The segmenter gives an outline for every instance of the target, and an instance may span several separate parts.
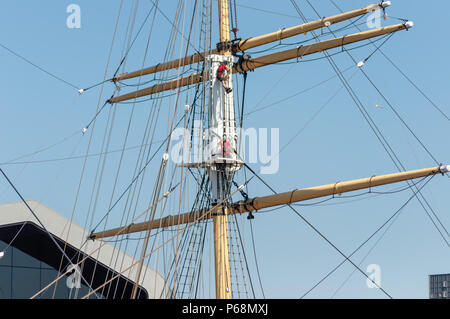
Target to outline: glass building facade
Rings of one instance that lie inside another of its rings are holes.
[[[450,274],[437,274],[435,275],[430,275],[429,278],[429,298],[432,299],[450,299],[449,293],[450,275]]]
[[[87,257],[78,270],[70,273],[59,280],[57,285],[53,285],[35,298],[46,299],[75,299],[82,298],[91,291],[101,286],[107,281],[114,277],[118,277],[88,297],[92,299],[127,299],[131,297],[134,283],[117,272],[85,254],[58,238],[54,237],[60,247],[65,247],[66,259],[45,231],[34,223],[28,222],[0,226],[0,252],[6,252],[0,260],[0,299],[28,299],[52,282],[62,273],[57,270],[67,271],[72,266],[67,257],[74,263]],[[143,286],[138,288],[137,298],[144,299],[149,297]]]
[[[28,299],[46,286],[58,277],[58,271],[45,263],[29,255],[14,247],[9,247],[4,257],[0,261],[0,299]],[[53,286],[46,290],[36,298],[49,299],[53,298],[58,299],[70,299],[84,296],[89,292],[89,288],[82,282],[78,285],[74,282],[73,277],[66,276],[60,279],[57,286]],[[0,241],[0,251],[7,247],[7,243]],[[103,295],[92,296],[94,298],[103,298]]]

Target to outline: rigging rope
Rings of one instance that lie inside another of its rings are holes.
[[[264,299],[266,298],[265,295],[261,278],[259,267],[257,260],[256,247],[255,243],[254,236],[253,228],[252,219],[249,219],[251,234],[252,240],[252,244],[255,262],[259,283],[263,298]]]
[[[357,265],[350,259],[350,257],[345,254],[334,244],[321,232],[313,225],[301,214],[290,204],[287,204],[290,209],[300,218],[316,233],[321,237],[332,247],[341,255],[345,258],[344,262],[347,261],[351,263],[355,268],[377,287],[387,296],[392,300],[392,296],[388,293],[373,280]],[[266,186],[275,194],[279,194],[266,182],[252,169],[244,162],[244,166],[248,168],[253,175],[255,176]]]
[[[28,204],[21,194],[3,170],[4,169],[0,168],[0,171],[6,180],[13,189],[18,196],[34,217],[43,229],[47,234],[56,247],[62,254],[62,258],[65,259],[69,262],[71,266],[75,265],[72,263],[70,258],[66,255],[65,250],[62,249],[56,240],[54,236],[50,233],[42,222],[33,210]],[[82,275],[80,272],[80,277],[91,290],[93,289]]]
[[[415,197],[416,197],[417,192],[419,192],[421,188],[422,189],[433,179],[434,175],[428,179],[428,181],[423,184],[419,190],[415,191],[413,189],[413,194],[393,215],[380,226],[379,226],[375,232],[370,235],[367,239],[352,252],[349,256],[350,257],[352,256],[368,242],[386,225],[403,210],[404,207]],[[332,274],[342,265],[346,262],[344,260],[340,263],[334,268],[325,276],[311,288],[300,297],[300,299],[302,299],[318,286]]]
[[[34,63],[29,60],[11,49],[0,43],[0,47],[4,48],[6,50],[14,55],[19,58],[36,68],[52,77],[61,82],[77,90],[78,92],[79,88],[77,86],[63,79],[48,71]]]
[[[75,213],[79,198],[81,187],[85,172],[87,164],[87,156],[89,153],[94,134],[96,121],[94,119],[93,125],[89,139],[88,145],[86,151],[83,166],[81,170],[80,177],[75,197],[70,220],[70,225],[71,227]],[[108,56],[104,74],[103,80],[106,80],[108,70],[111,59],[113,49],[115,41],[123,5],[123,0],[121,0],[119,7],[114,30],[112,38]],[[102,84],[100,89],[98,101],[97,103],[96,114],[98,113],[103,93],[104,88],[104,84]],[[62,258],[61,263],[57,274],[61,273]],[[53,297],[56,292],[57,284],[56,284],[53,293]],[[84,243],[80,243],[80,250],[84,245]],[[86,223],[84,229],[86,229],[87,221],[87,216],[86,218]],[[64,245],[64,252],[66,248],[66,244]],[[70,227],[67,235],[68,236],[70,232]],[[84,230],[83,234],[84,237]]]
[[[330,64],[345,86],[350,96],[353,100],[358,109],[361,113],[380,142],[388,155],[391,159],[399,171],[405,171],[405,168],[392,148],[375,123],[369,114],[348,82],[342,74],[342,71],[339,69],[334,60],[325,50],[323,53],[327,58]],[[418,200],[435,227],[438,229],[439,233],[441,233],[437,226],[424,205],[421,200],[417,197]],[[294,6],[301,17],[305,20],[303,14],[296,4],[294,0],[291,0]],[[320,16],[308,0],[307,0],[310,5],[319,17]],[[425,200],[433,214],[436,215],[431,207]],[[356,62],[353,58],[349,52],[346,53],[352,58],[355,64]],[[317,37],[314,31],[312,31],[312,34]],[[424,198],[423,194],[419,192],[422,198]],[[342,50],[345,50],[344,46]]]
[[[428,102],[442,115],[449,121],[450,121],[450,117],[433,101],[431,99],[428,95],[426,95],[422,89],[403,71],[393,62],[382,50],[378,50],[388,62],[410,83]],[[341,12],[343,12],[343,10],[332,0],[328,0]],[[406,19],[396,18],[394,18],[402,21],[406,21]],[[356,24],[355,26],[359,31],[361,31],[359,27]],[[352,24],[354,24],[354,21],[352,21]]]
[[[402,123],[409,131],[435,162],[436,164],[440,165],[440,164],[422,142],[402,118],[396,110],[374,83],[368,76],[364,70],[360,66],[359,68],[366,78],[372,85],[389,106]],[[405,171],[405,168],[393,150],[374,123],[365,109],[366,113],[383,139],[397,161],[398,165],[391,156],[391,158],[398,169]],[[424,196],[420,191],[419,194],[433,214],[445,231],[448,235],[448,232],[445,227],[428,202]],[[418,196],[417,199],[421,205],[437,230],[441,235],[446,243],[447,241],[422,202]],[[337,66],[332,58],[328,56],[328,59],[330,63],[337,72],[341,72]],[[349,51],[343,47],[347,54],[352,60],[356,65],[356,61]],[[316,9],[312,5],[309,0],[305,0],[316,13],[320,18],[320,16]],[[341,81],[347,82],[343,76]],[[302,14],[299,8],[297,6],[299,14]],[[445,175],[450,178],[450,176],[446,173]],[[347,84],[352,91],[353,91],[348,83]],[[327,55],[326,50],[323,54]],[[294,0],[290,1],[295,4]],[[332,32],[329,26],[328,29]],[[313,31],[312,33],[314,36],[315,34]],[[360,103],[363,108],[362,102]],[[409,184],[409,181],[406,182]]]

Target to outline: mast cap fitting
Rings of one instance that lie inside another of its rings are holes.
[[[387,8],[385,7],[391,6],[391,1],[383,1],[381,4],[382,8]]]
[[[445,173],[446,173],[450,172],[450,165],[441,165],[439,168],[440,172],[444,174]]]
[[[404,24],[407,30],[408,29],[409,29],[413,27],[414,26],[414,22],[412,21],[408,21]]]

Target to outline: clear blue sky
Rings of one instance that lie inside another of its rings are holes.
[[[120,1],[36,1],[2,1],[0,15],[2,30],[0,42],[38,65],[81,88],[102,81]],[[100,91],[97,87],[81,96],[75,90],[31,66],[0,47],[1,69],[0,163],[53,144],[77,131],[80,133],[46,151],[21,160],[41,160],[84,155],[90,135],[82,136],[81,131],[95,113]],[[395,168],[345,90],[341,92],[323,109],[280,155],[280,169],[277,174],[263,176],[278,192],[393,172]],[[266,296],[274,298],[298,298],[341,261],[342,257],[287,208],[256,216],[254,226],[259,265]],[[450,272],[450,251],[417,201],[413,199],[361,266],[364,271],[369,264],[381,265],[381,286],[395,298],[428,298],[428,274]],[[396,0],[388,11],[391,16],[411,19],[416,24],[412,30],[395,34],[381,49],[446,113],[450,114],[448,79],[450,73],[447,34],[450,3],[443,1]],[[326,202],[333,205],[299,208],[300,212],[307,218],[344,252],[348,255],[412,195],[410,191],[353,201],[343,199]],[[449,123],[377,52],[363,68],[439,162],[450,164]],[[70,218],[83,161],[77,160],[2,166],[26,198],[38,200]],[[248,74],[246,111],[279,101],[334,75],[326,59],[316,61],[265,67]],[[315,89],[250,115],[245,120],[245,127],[280,128],[280,146],[285,145],[342,85],[335,79]],[[433,167],[435,163],[400,122],[361,73],[356,73],[350,83],[373,118],[389,141],[407,169]],[[301,23],[290,1],[238,1],[238,23],[242,39]],[[450,179],[438,175],[422,191],[444,225],[449,229],[450,219],[448,204]],[[158,12],[145,65],[155,64],[163,60],[170,26]],[[342,298],[386,298],[379,290],[366,288],[365,277],[356,272],[335,297]],[[84,226],[98,158],[89,159],[74,220]],[[94,220],[98,221],[104,214],[109,203],[119,157],[116,153],[107,164]],[[108,73],[112,75],[120,61],[132,1],[125,1]],[[346,264],[308,296],[328,299],[353,270],[352,265]],[[121,148],[131,109],[131,105],[120,105],[117,111],[110,149]],[[150,102],[136,105],[128,146],[140,145]],[[115,196],[129,184],[137,154],[136,149],[126,153]],[[136,42],[126,67],[129,72],[140,67],[144,55],[148,25]],[[76,2],[81,8],[81,29],[69,29],[66,25],[66,6]],[[109,109],[100,115],[90,153],[99,153]],[[152,191],[152,179],[159,164],[157,159],[150,168],[138,212],[146,207]],[[173,110],[173,100],[168,100],[162,109],[155,140],[163,138],[167,132],[168,109]],[[321,17],[339,13],[328,0],[313,0]],[[17,197],[4,182],[0,180],[0,203],[16,201]],[[249,196],[270,195],[270,191],[254,179],[249,188]],[[366,6],[367,0],[335,1],[346,11]],[[140,0],[135,32],[151,6],[151,1]],[[176,1],[162,1],[161,9],[173,20]],[[359,62],[374,50],[368,46],[351,52]],[[334,57],[342,70],[353,63],[345,53]],[[317,17],[304,0],[297,0],[298,5],[309,19]],[[352,258],[357,264],[373,245],[372,241]],[[245,243],[251,242],[247,219],[242,216]],[[107,84],[100,99],[102,104],[113,92],[113,85]],[[120,221],[120,209],[110,217],[109,226],[117,226]],[[398,20],[390,19],[382,24],[397,24]],[[278,14],[251,9],[246,6],[272,11]],[[355,72],[354,68],[344,74],[348,78]],[[251,245],[246,246],[247,254],[252,255]],[[174,57],[181,56],[179,44]],[[404,184],[382,188],[391,190]]]

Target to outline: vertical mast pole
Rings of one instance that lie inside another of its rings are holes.
[[[219,299],[231,299],[231,281],[229,257],[228,244],[228,209],[225,204],[223,214],[217,214],[213,218],[215,270],[216,298]],[[219,0],[218,5],[219,13],[220,43],[228,43],[230,40],[230,30],[229,15],[228,0]],[[222,190],[228,189],[225,175],[217,170],[218,185],[222,185]],[[219,201],[224,199],[227,193],[223,191],[219,191],[220,196],[216,199]],[[231,55],[231,48],[220,52],[220,55]]]

